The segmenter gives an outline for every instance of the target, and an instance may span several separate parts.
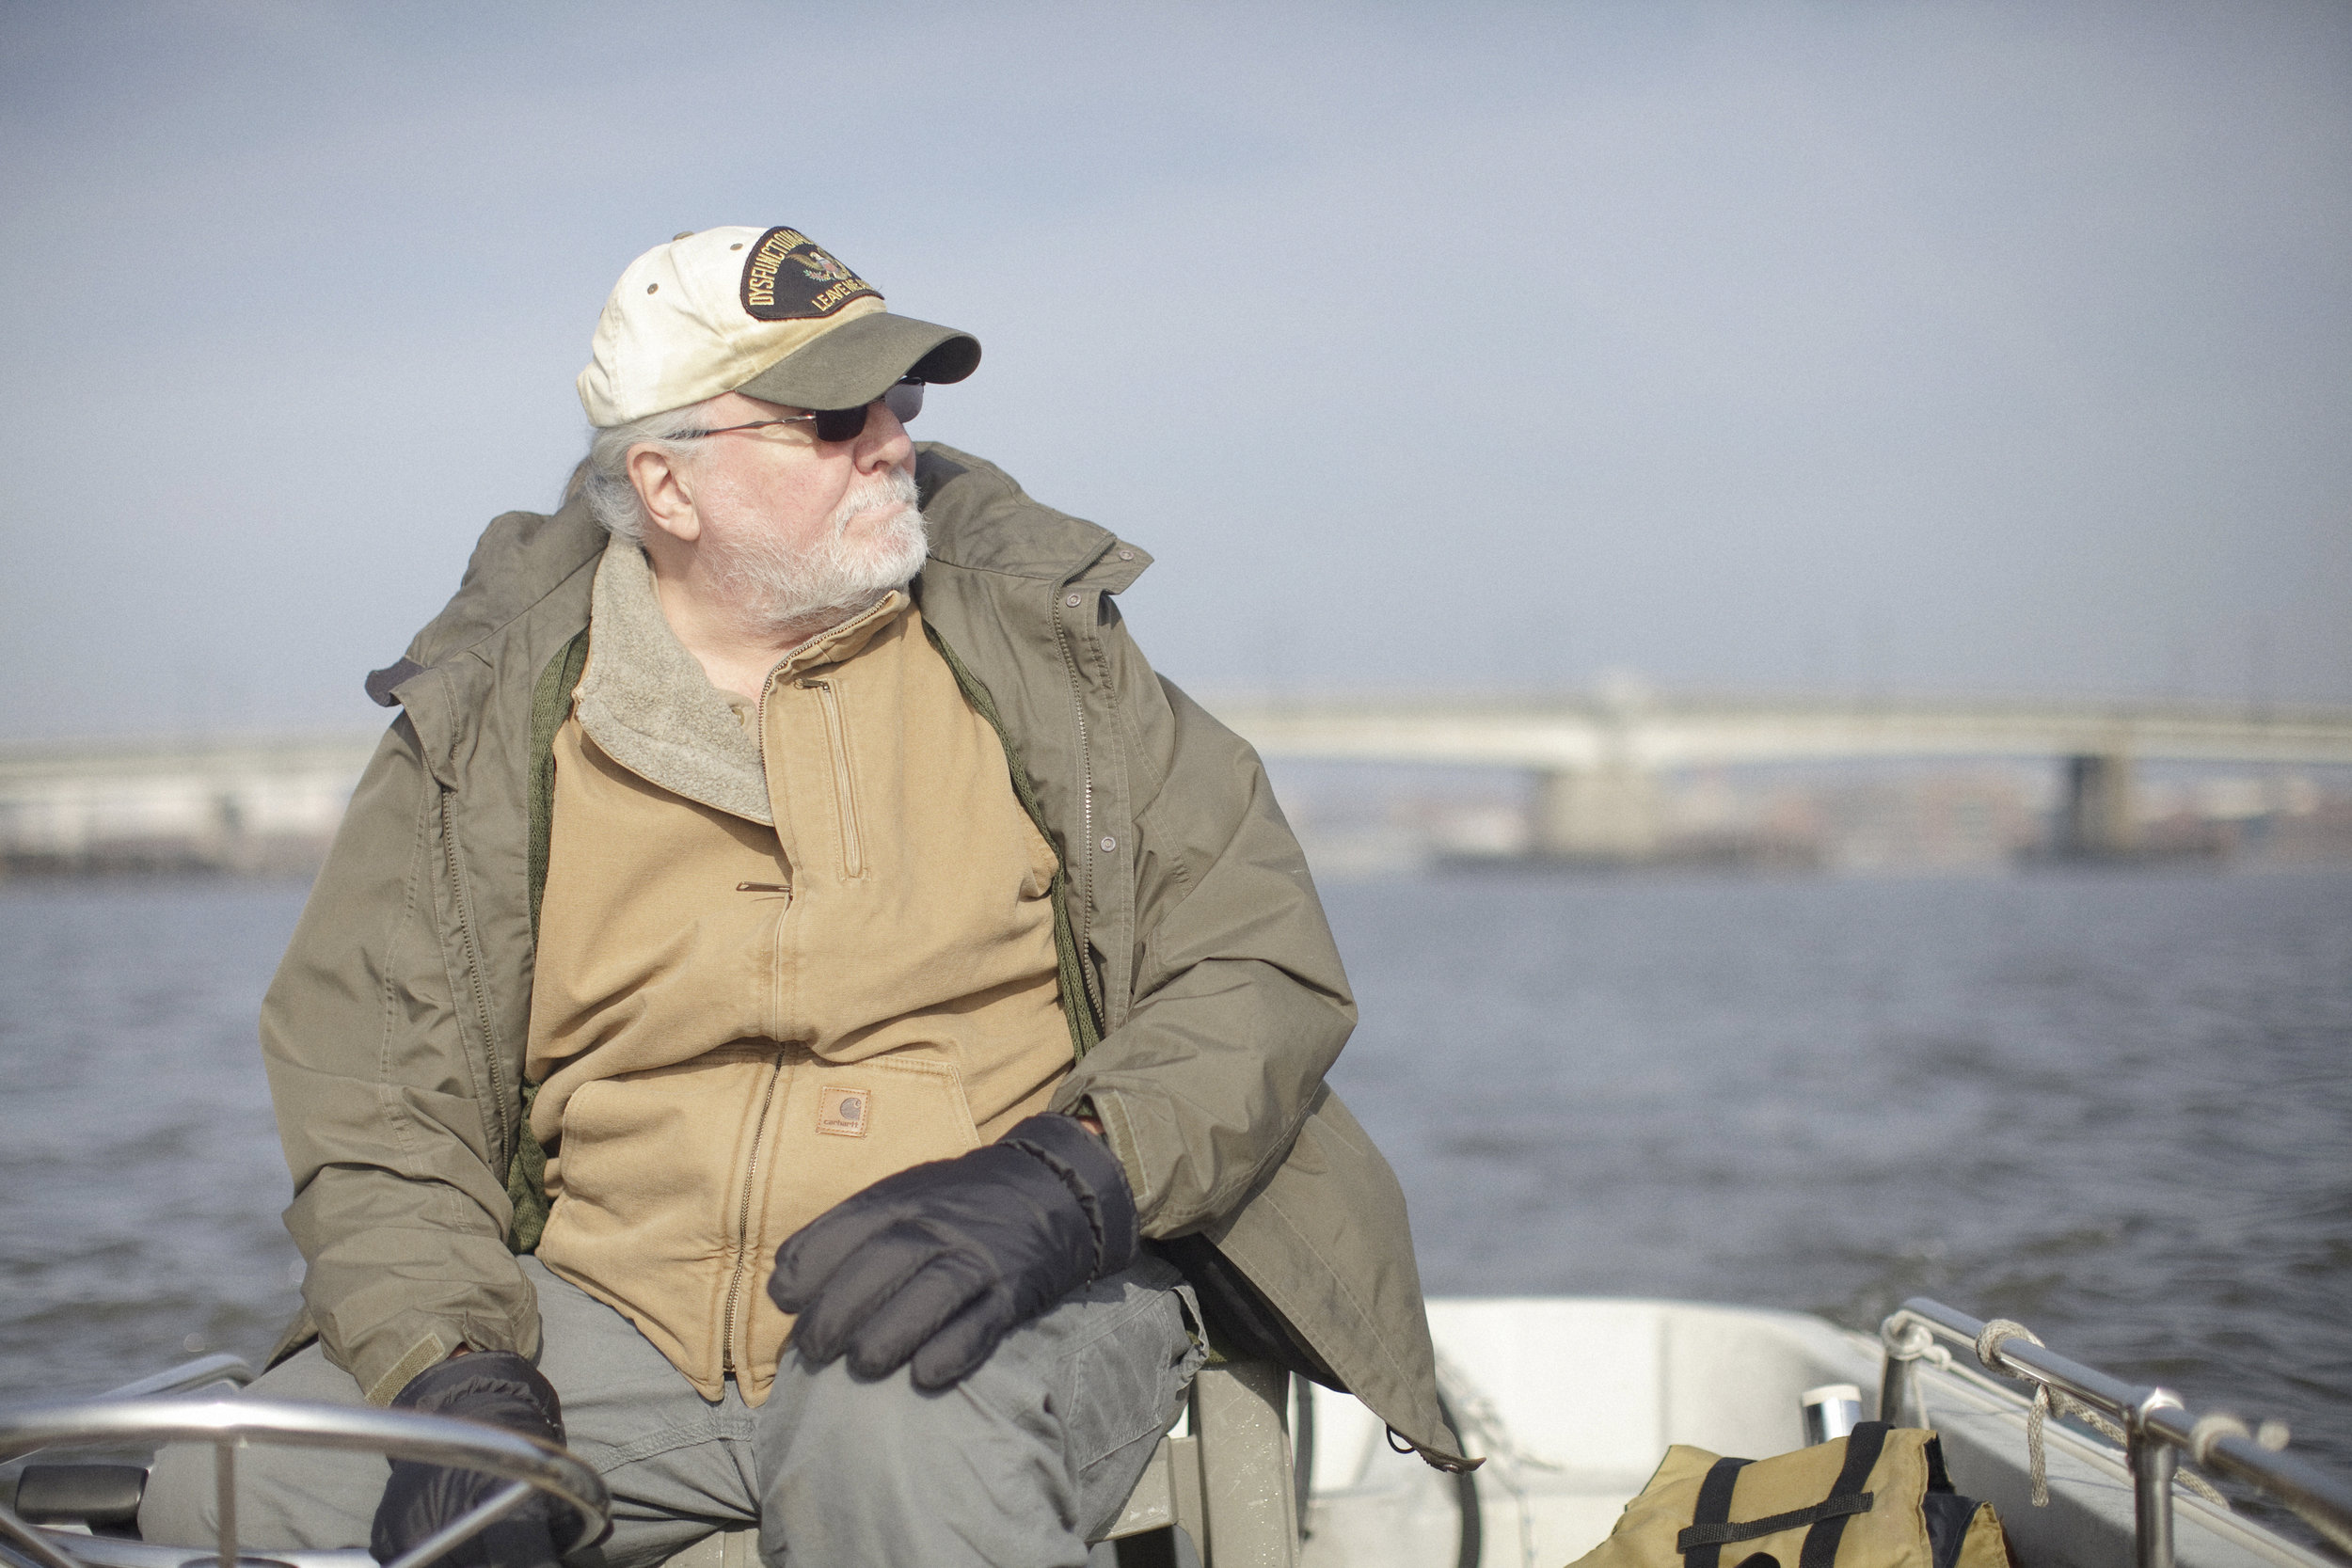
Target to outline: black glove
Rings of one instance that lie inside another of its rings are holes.
[[[792,1340],[807,1359],[820,1365],[846,1354],[855,1374],[877,1379],[912,1360],[912,1381],[925,1390],[950,1386],[981,1365],[1009,1332],[1043,1313],[1075,1288],[1126,1267],[1136,1258],[1138,1235],[1133,1196],[1121,1166],[1104,1142],[1071,1117],[1041,1115],[1024,1119],[999,1141],[954,1159],[917,1165],[875,1182],[810,1223],[781,1246],[768,1293],[782,1310],[799,1315]]]
[[[411,1379],[392,1400],[390,1407],[479,1421],[561,1445],[565,1438],[557,1391],[525,1357],[511,1352],[475,1352],[440,1361]],[[392,1460],[391,1474],[373,1521],[369,1549],[380,1563],[389,1561],[459,1518],[509,1483],[492,1475],[414,1461]],[[437,1560],[453,1568],[549,1568],[558,1561],[557,1540],[572,1543],[582,1526],[578,1511],[536,1492],[517,1509]]]

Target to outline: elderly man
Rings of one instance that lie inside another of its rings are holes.
[[[1434,1464],[1461,1462],[1440,1414],[1401,1196],[1385,1164],[1321,1080],[1352,1026],[1353,1004],[1301,859],[1251,752],[1145,665],[1110,601],[1147,563],[1134,545],[1038,504],[981,461],[907,438],[927,385],[963,380],[980,357],[971,337],[887,311],[876,289],[791,228],[684,234],[632,262],[607,303],[579,389],[596,434],[563,511],[494,521],[451,605],[369,689],[402,710],[367,772],[263,1009],[262,1038],[296,1196],[286,1219],[308,1262],[303,1312],[254,1392],[465,1415],[566,1442],[605,1477],[615,1526],[585,1560],[652,1564],[716,1528],[756,1525],[770,1563],[1077,1564],[1109,1526],[1209,1349],[1278,1360],[1359,1396]],[[481,1478],[366,1458],[260,1450],[241,1469],[243,1530],[262,1545],[410,1547],[485,1494]],[[141,1514],[150,1539],[209,1538],[210,1451],[167,1450]],[[485,1536],[474,1560],[545,1561],[567,1533],[542,1510]]]

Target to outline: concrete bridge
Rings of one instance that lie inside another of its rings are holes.
[[[2352,766],[2352,709],[2115,703],[1779,697],[1747,698],[1651,693],[1624,683],[1595,694],[1558,696],[1353,694],[1279,700],[1225,698],[1210,705],[1268,756],[1527,768],[1537,776],[1535,839],[1540,853],[1565,859],[1633,862],[1654,854],[1660,844],[1659,776],[1680,768],[1869,759],[2048,758],[2062,768],[2066,786],[2059,850],[2090,856],[2126,854],[2134,848],[2133,768],[2144,761]],[[56,867],[207,865],[240,869],[303,868],[321,854],[376,738],[366,734],[216,742],[162,741],[0,748],[0,864]]]
[[[1513,767],[1536,774],[1535,839],[1539,853],[1565,859],[1634,862],[1655,853],[1660,842],[1658,778],[1676,769],[1764,764],[1875,759],[2048,758],[2062,768],[2065,791],[2058,850],[2082,856],[2123,856],[2135,849],[2134,767],[2147,761],[2352,766],[2352,709],[2151,703],[1896,698],[1719,697],[1653,693],[1625,682],[1596,694],[1557,697],[1336,695],[1290,700],[1221,700],[1212,709],[1270,757]]]
[[[196,867],[250,871],[310,869],[323,854],[378,736],[359,734],[210,741],[171,739],[0,747],[0,864],[22,869],[172,869]]]

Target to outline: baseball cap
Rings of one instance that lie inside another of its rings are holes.
[[[980,344],[969,334],[887,311],[880,292],[795,229],[729,227],[682,234],[631,261],[606,302],[593,341],[591,363],[578,376],[578,392],[591,423],[602,427],[620,424],[730,391],[802,409],[852,408],[870,403],[903,377],[947,384],[968,377],[980,358]]]

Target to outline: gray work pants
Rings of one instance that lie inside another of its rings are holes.
[[[612,1496],[614,1530],[603,1544],[573,1559],[590,1568],[644,1568],[718,1529],[759,1528],[763,1560],[780,1568],[892,1565],[1081,1568],[1090,1541],[1109,1528],[1179,1408],[1200,1358],[1196,1302],[1170,1265],[1151,1256],[1082,1291],[1008,1338],[982,1367],[950,1390],[917,1392],[904,1370],[871,1383],[852,1376],[842,1360],[812,1370],[787,1351],[769,1400],[749,1409],[731,1382],[722,1402],[706,1402],[626,1318],[525,1258],[520,1260],[537,1289],[544,1334],[540,1369],[560,1393],[570,1449],[599,1473]],[[364,1546],[389,1471],[382,1458],[254,1445],[238,1458],[240,1539],[257,1548]],[[183,1445],[159,1456],[139,1517],[147,1540],[199,1545],[215,1541],[212,1448]],[[358,1385],[312,1345],[255,1381],[251,1397],[358,1404]]]

